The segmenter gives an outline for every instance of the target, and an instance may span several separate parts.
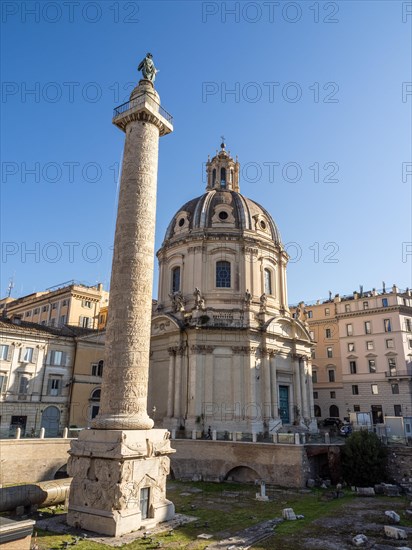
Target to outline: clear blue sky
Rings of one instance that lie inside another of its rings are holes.
[[[366,289],[396,282],[401,288],[412,285],[411,175],[401,173],[410,169],[411,155],[411,86],[401,84],[411,82],[411,3],[387,1],[329,2],[104,2],[18,2],[2,1],[2,110],[1,141],[2,165],[2,297],[6,294],[9,277],[14,277],[13,297],[28,294],[74,278],[90,285],[100,281],[109,286],[115,215],[117,166],[121,158],[124,134],[111,124],[112,109],[125,101],[138,78],[137,65],[149,50],[160,72],[155,81],[164,107],[174,116],[174,133],[160,140],[156,245],[159,249],[170,218],[184,202],[204,192],[203,162],[218,148],[222,133],[233,156],[237,154],[242,167],[241,192],[266,207],[276,221],[291,258],[288,270],[289,301],[294,302],[327,297],[328,291],[350,293],[361,285]]]

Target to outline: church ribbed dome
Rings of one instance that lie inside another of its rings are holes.
[[[175,237],[183,237],[199,231],[211,230],[219,232],[250,231],[258,233],[260,237],[269,238],[277,244],[281,244],[281,238],[280,233],[274,221],[266,209],[252,200],[245,197],[237,191],[218,189],[213,189],[183,205],[173,217],[167,229],[165,236],[165,243]]]

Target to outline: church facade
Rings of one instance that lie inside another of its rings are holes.
[[[148,411],[154,410],[155,421],[166,428],[205,431],[254,433],[268,436],[280,430],[295,427],[316,431],[310,358],[313,345],[305,320],[292,317],[288,307],[286,270],[288,257],[283,247],[278,229],[270,214],[260,205],[242,195],[239,186],[239,162],[230,155],[223,142],[220,151],[207,162],[207,186],[205,194],[184,204],[171,220],[161,247],[157,254],[159,265],[159,283],[158,300],[153,305]]]

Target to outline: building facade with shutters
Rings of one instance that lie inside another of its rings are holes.
[[[90,426],[91,420],[96,416],[99,411],[100,401],[100,394],[104,365],[104,332],[96,331],[94,333],[76,338],[76,353],[74,365],[72,383],[70,403],[69,422],[69,426],[75,428],[82,428]]]
[[[221,149],[207,164],[207,187],[205,193],[182,206],[172,218],[157,256],[159,263],[159,280],[158,299],[153,308],[148,409],[158,425],[171,429],[206,430],[263,434],[269,436],[282,429],[317,429],[314,419],[310,350],[313,345],[304,321],[292,319],[288,306],[286,268],[288,260],[277,226],[265,208],[242,195],[239,186],[239,164],[221,144]]]
[[[102,326],[102,319],[100,315],[100,309],[107,310],[109,298],[109,292],[105,291],[101,283],[94,286],[88,286],[73,281],[42,291],[15,299],[6,298],[0,302],[1,315],[9,317],[16,315],[20,315],[24,321],[35,323],[50,327],[60,327],[66,325],[70,325],[78,327],[96,329]]]
[[[368,413],[374,424],[382,424],[386,416],[412,417],[412,294],[410,290],[400,291],[395,285],[390,289],[355,292],[349,296],[336,295],[333,299],[311,305],[300,304],[305,312],[311,335],[316,344],[312,354],[313,382],[315,412],[318,418],[334,416],[342,418],[354,413]]]
[[[31,323],[26,323],[19,317],[0,320],[0,437],[14,437],[17,427],[21,428],[22,436],[38,435],[41,428],[45,428],[46,436],[57,436],[68,423],[68,405],[70,397],[70,383],[72,375],[75,349],[75,342],[72,335]]]

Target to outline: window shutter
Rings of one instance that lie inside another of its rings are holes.
[[[61,395],[62,385],[62,379],[58,379],[57,382],[57,395]]]
[[[83,316],[79,316],[79,326],[82,327],[83,325]]]
[[[52,380],[51,378],[48,379],[47,390],[47,395],[50,395],[51,394],[51,390]]]
[[[69,359],[70,359],[66,351],[62,353],[62,358],[61,365],[64,366],[69,366]]]
[[[12,361],[14,351],[14,347],[16,347],[13,344],[9,345],[6,361]]]
[[[53,353],[49,350],[46,355],[46,365],[50,365],[51,363],[51,353]]]
[[[25,350],[25,349],[23,346],[20,350],[19,356],[19,360],[20,362],[23,361]]]
[[[38,358],[39,350],[37,347],[34,347],[32,357],[31,363],[36,363]]]

